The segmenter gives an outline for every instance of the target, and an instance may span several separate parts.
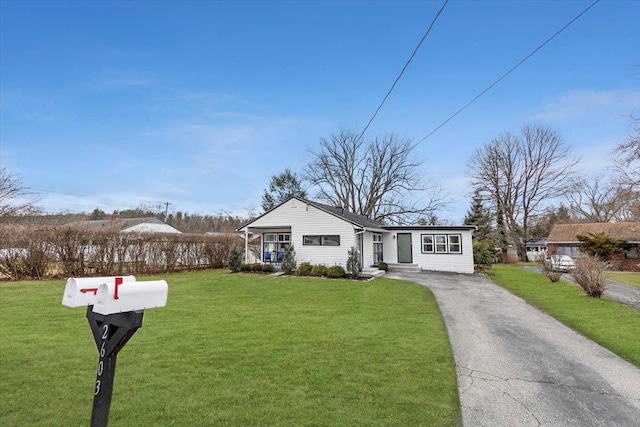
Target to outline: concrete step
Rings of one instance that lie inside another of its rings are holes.
[[[421,268],[416,264],[400,263],[388,263],[389,271],[408,272],[420,272]]]
[[[377,277],[381,276],[385,274],[385,270],[380,270],[376,268],[363,268],[363,270],[361,273],[362,276],[369,277]]]

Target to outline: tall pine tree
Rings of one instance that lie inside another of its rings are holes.
[[[485,208],[483,199],[479,191],[477,190],[473,194],[472,204],[464,220],[464,225],[476,225],[477,229],[474,233],[474,238],[476,241],[491,240],[494,234],[492,223],[492,218],[488,210]]]

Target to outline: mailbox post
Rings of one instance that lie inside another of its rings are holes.
[[[144,309],[166,306],[168,286],[164,280],[143,282],[137,282],[133,276],[125,277],[112,277],[68,279],[63,297],[62,304],[70,307],[87,306],[86,316],[94,338],[99,356],[97,369],[91,420],[91,427],[107,427],[114,382],[117,354],[142,325]]]

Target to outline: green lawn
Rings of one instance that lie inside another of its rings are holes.
[[[580,288],[562,281],[554,283],[540,273],[524,270],[517,265],[494,265],[491,271],[491,275],[494,282],[529,302],[578,332],[603,346],[639,367],[640,367],[640,313],[627,306],[606,298],[595,298],[586,296]]]
[[[143,326],[119,354],[110,419],[110,426],[193,426],[200,425],[231,426],[390,426],[461,425],[461,419],[454,364],[444,323],[434,298],[426,287],[382,278],[369,282],[229,274],[225,271],[210,271],[164,276],[169,284],[168,307],[146,311]],[[0,283],[0,426],[66,426],[89,425],[98,354],[82,308],[71,309],[61,305],[64,281]]]
[[[613,271],[604,272],[607,279],[638,288],[640,289],[640,272],[631,272]]]

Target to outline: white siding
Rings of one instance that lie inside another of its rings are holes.
[[[292,199],[254,221],[248,227],[257,233],[256,228],[269,229],[291,230],[291,242],[295,249],[297,263],[308,262],[314,264],[323,264],[328,266],[337,265],[346,266],[347,252],[352,246],[356,245],[355,234],[353,225],[337,217],[298,200]],[[340,235],[340,246],[315,246],[303,245],[303,239],[304,235]]]
[[[373,233],[367,231],[363,233],[363,246],[361,255],[363,259],[363,263],[362,264],[365,269],[369,267],[373,264]]]
[[[430,230],[396,230],[383,237],[383,248],[385,261],[391,263],[397,263],[397,240],[392,237],[398,233],[411,233],[412,237],[412,247],[413,263],[418,265],[422,270],[466,273],[470,274],[474,272],[472,240],[472,232],[468,230],[428,229]],[[421,234],[456,234],[461,235],[461,245],[462,253],[422,253],[422,241]]]
[[[396,240],[393,236],[397,235],[395,230],[391,232],[383,234],[383,257],[385,262],[394,264],[397,263],[397,245]]]

